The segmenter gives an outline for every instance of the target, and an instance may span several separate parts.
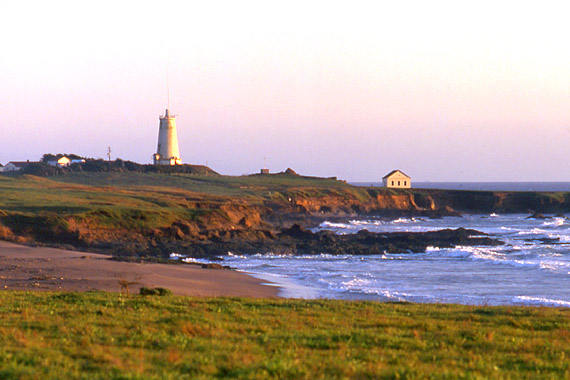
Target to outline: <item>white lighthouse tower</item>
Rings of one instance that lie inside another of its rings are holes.
[[[153,156],[154,165],[181,165],[182,163],[180,156],[176,125],[176,120],[175,116],[170,116],[167,108],[165,114],[159,118],[160,122],[159,128],[157,152]]]

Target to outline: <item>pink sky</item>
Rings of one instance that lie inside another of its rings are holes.
[[[1,164],[14,160],[38,160],[43,153],[65,152],[103,158],[111,145],[113,156],[148,164],[156,148],[158,117],[167,106],[166,67],[170,78],[170,109],[177,114],[181,154],[185,163],[206,164],[223,174],[257,173],[265,157],[272,172],[290,167],[305,175],[335,176],[352,181],[376,181],[396,167],[420,181],[570,181],[570,62],[568,10],[563,1],[527,6],[520,2],[477,2],[468,7],[461,2],[356,2],[292,1],[280,3],[263,1],[161,2],[151,6],[143,2],[94,2],[88,7],[78,2],[22,2],[1,6],[0,23],[2,58],[0,62],[0,130],[2,134]]]

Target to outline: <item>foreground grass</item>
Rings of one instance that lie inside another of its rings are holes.
[[[32,293],[0,291],[0,379],[152,379],[259,378],[300,379],[369,378],[392,379],[561,379],[570,377],[570,309],[500,307],[479,307],[451,305],[385,304],[367,302],[233,299],[202,299],[178,297],[127,297],[117,294],[95,293]]]

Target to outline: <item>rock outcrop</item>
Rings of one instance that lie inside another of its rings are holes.
[[[275,236],[255,241],[228,240],[224,241],[206,242],[202,243],[200,253],[207,253],[207,255],[224,255],[228,252],[239,252],[243,254],[264,253],[312,255],[325,253],[332,254],[375,255],[389,253],[421,253],[431,246],[441,248],[452,248],[458,246],[493,246],[505,244],[501,241],[490,237],[479,231],[461,228],[426,232],[409,232],[373,233],[366,230],[362,230],[355,234],[338,235],[330,231],[321,231],[314,233],[298,225],[294,225]]]

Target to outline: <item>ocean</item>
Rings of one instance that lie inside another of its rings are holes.
[[[419,189],[432,189],[455,190],[467,190],[490,191],[570,191],[570,182],[412,182],[412,187]],[[351,185],[362,186],[370,186],[381,187],[383,183],[379,182],[355,182]]]
[[[465,215],[461,217],[445,217],[441,219],[405,218],[389,221],[378,219],[353,220],[346,223],[323,222],[316,230],[330,230],[340,234],[354,233],[364,228],[372,232],[415,231],[426,231],[461,227],[479,230],[505,242],[505,246],[483,247],[456,247],[449,250],[431,246],[426,253],[388,254],[370,256],[362,255],[330,255],[325,252],[315,256],[259,254],[255,255],[242,255],[238,252],[233,252],[224,257],[224,265],[229,265],[281,286],[281,295],[285,297],[302,298],[322,298],[356,300],[399,301],[422,303],[449,303],[479,305],[520,305],[562,307],[570,307],[570,220],[562,217],[555,217],[548,219],[528,219],[526,214],[492,215]]]

